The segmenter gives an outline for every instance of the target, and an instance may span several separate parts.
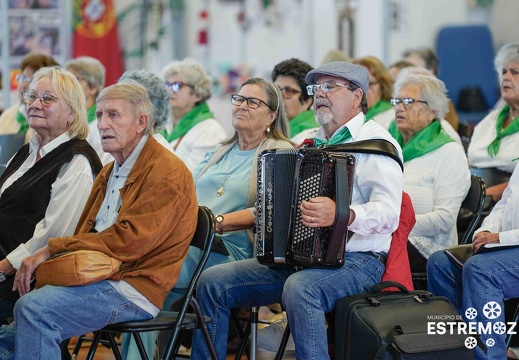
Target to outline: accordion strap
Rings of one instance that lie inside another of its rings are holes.
[[[336,170],[335,174],[336,180],[336,209],[335,220],[328,249],[326,255],[325,264],[331,264],[336,263],[340,254],[344,252],[345,243],[345,239],[348,229],[350,209],[350,199],[348,179],[347,161],[346,159],[336,158]]]
[[[363,153],[383,155],[387,156],[396,161],[399,165],[403,172],[403,164],[401,160],[398,152],[394,145],[390,142],[386,140],[380,139],[372,139],[370,140],[364,140],[342,144],[336,145],[325,145],[318,147],[320,149],[333,152]]]

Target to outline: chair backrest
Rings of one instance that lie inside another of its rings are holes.
[[[6,164],[15,153],[24,145],[25,137],[25,133],[19,133],[17,134],[6,134],[0,135],[0,164]]]
[[[204,269],[210,254],[215,234],[215,229],[214,216],[210,209],[204,206],[199,206],[197,227],[190,244],[191,246],[195,246],[203,251],[198,264],[193,274],[185,295],[185,299],[182,303],[180,310],[178,312],[177,324],[181,324],[189,307],[198,308],[199,312],[198,304],[193,297],[200,275]],[[180,328],[178,325],[174,330],[170,338],[164,355],[164,359],[168,359],[172,358],[174,349],[180,334]]]
[[[471,25],[467,26],[450,26],[442,28],[439,32],[436,41],[436,51],[439,61],[439,77],[446,85],[449,97],[459,111],[459,94],[465,89],[478,88],[483,96],[486,108],[491,108],[496,102],[499,96],[499,90],[497,76],[493,66],[494,56],[494,48],[491,34],[487,25]]]
[[[486,193],[485,183],[482,178],[476,175],[471,175],[471,185],[468,193],[461,205],[457,220],[457,230],[459,235],[458,240],[458,244],[465,244],[470,243],[474,232],[479,224],[482,214]]]

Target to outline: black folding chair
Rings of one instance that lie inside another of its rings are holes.
[[[115,340],[114,335],[118,333],[132,333],[142,359],[148,359],[140,334],[142,332],[166,330],[172,330],[172,334],[168,343],[163,360],[170,360],[180,357],[177,353],[184,333],[195,329],[201,329],[210,353],[213,359],[218,359],[207,326],[211,319],[203,316],[194,294],[198,280],[210,254],[215,231],[213,214],[207,207],[199,206],[197,229],[190,244],[201,249],[203,253],[186,292],[181,308],[178,312],[166,311],[161,311],[155,319],[140,321],[129,321],[115,324],[111,324],[96,332],[87,356],[87,360],[93,359],[102,334],[106,334],[116,360],[123,360]],[[195,313],[187,313],[188,308],[192,309]]]

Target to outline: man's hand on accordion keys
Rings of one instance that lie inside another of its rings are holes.
[[[335,202],[331,199],[327,197],[317,197],[309,199],[308,201],[302,201],[301,206],[302,222],[304,226],[311,227],[326,227],[330,226],[334,224],[336,207]]]

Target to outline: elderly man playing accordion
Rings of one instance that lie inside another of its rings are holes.
[[[219,358],[225,359],[230,309],[236,307],[250,307],[282,302],[292,329],[298,359],[329,359],[324,314],[333,310],[337,300],[343,297],[368,291],[373,285],[380,281],[385,269],[385,259],[390,247],[392,234],[398,226],[403,187],[402,171],[397,162],[383,155],[355,154],[356,161],[349,220],[349,231],[353,234],[347,241],[343,267],[333,269],[315,268],[298,269],[289,267],[275,269],[251,259],[211,267],[202,274],[198,288],[198,298],[204,314],[213,318],[209,327]],[[373,121],[366,121],[367,102],[366,95],[369,84],[369,75],[364,67],[345,62],[332,62],[310,71],[306,77],[309,95],[314,95],[314,109],[316,120],[321,126],[314,139],[316,144],[339,144],[362,140],[383,139],[392,143],[398,150],[401,158],[401,148],[382,127]],[[302,224],[308,227],[326,227],[334,224],[336,209],[335,202],[327,197],[315,197],[301,203]],[[192,349],[192,359],[210,359],[201,334],[196,333]]]

